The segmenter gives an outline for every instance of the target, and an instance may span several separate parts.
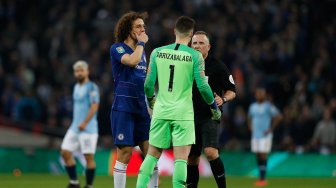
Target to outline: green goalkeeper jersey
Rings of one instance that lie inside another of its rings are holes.
[[[156,82],[158,79],[158,92],[153,111],[153,118],[157,119],[176,120],[194,120],[194,115],[192,99],[192,87],[194,79],[195,79],[198,88],[204,100],[209,104],[210,104],[215,100],[211,89],[208,84],[207,79],[204,73],[204,60],[201,53],[185,45],[175,43],[154,49],[150,57],[150,62],[145,83],[145,92],[148,98],[153,96]]]

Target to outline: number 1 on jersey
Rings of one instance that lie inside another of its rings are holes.
[[[168,91],[171,92],[172,92],[173,87],[174,73],[174,69],[175,65],[171,65],[169,66],[170,70],[170,74],[169,81]]]

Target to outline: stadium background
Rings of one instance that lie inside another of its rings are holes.
[[[71,121],[72,111],[72,87],[75,81],[72,72],[72,64],[79,59],[87,60],[90,65],[91,79],[98,83],[101,91],[101,105],[99,111],[99,122],[100,138],[97,156],[104,158],[101,166],[106,165],[100,174],[110,173],[108,167],[113,159],[113,145],[110,133],[109,113],[113,96],[113,80],[109,56],[109,48],[113,41],[113,29],[119,17],[127,11],[146,11],[150,14],[146,24],[149,41],[145,48],[148,56],[153,48],[173,42],[173,34],[172,29],[176,18],[181,15],[192,16],[197,22],[197,30],[205,30],[211,34],[212,54],[226,64],[233,73],[237,89],[237,99],[224,106],[221,136],[221,156],[227,166],[228,175],[255,175],[254,159],[249,152],[249,133],[246,123],[247,106],[253,101],[253,91],[257,84],[265,85],[270,94],[269,98],[281,109],[284,119],[274,133],[274,153],[271,157],[274,169],[270,171],[270,176],[336,176],[335,140],[329,151],[312,144],[315,127],[322,118],[324,108],[331,108],[334,121],[336,114],[335,80],[336,76],[336,30],[335,1],[327,0],[323,2],[304,0],[224,0],[183,0],[179,1],[133,0],[114,1],[102,0],[95,1],[83,0],[50,0],[46,1],[0,0],[0,130],[0,172],[11,172],[16,169],[28,172],[56,172],[61,163],[57,157],[60,142]],[[316,164],[310,174],[311,164]],[[206,165],[203,173],[207,174]],[[54,160],[56,167],[51,164]]]

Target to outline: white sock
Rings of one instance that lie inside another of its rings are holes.
[[[159,173],[157,165],[154,167],[154,170],[150,180],[148,184],[148,188],[158,188]]]
[[[125,188],[126,186],[126,174],[127,164],[124,164],[118,161],[116,161],[116,163],[114,167],[114,188]]]
[[[78,180],[70,180],[70,182],[69,180],[70,184],[77,184],[75,185],[79,184],[79,181]]]

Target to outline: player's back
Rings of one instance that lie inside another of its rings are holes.
[[[153,113],[153,117],[159,119],[184,120],[193,120],[194,118],[193,114],[192,97],[192,88],[194,77],[194,67],[195,62],[199,60],[200,53],[189,47],[185,45],[179,44],[171,44],[156,49],[153,53],[154,57],[154,62],[150,63],[156,63],[157,69],[158,83],[159,87],[157,99]]]

